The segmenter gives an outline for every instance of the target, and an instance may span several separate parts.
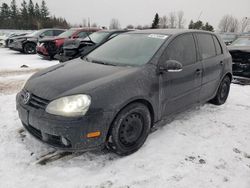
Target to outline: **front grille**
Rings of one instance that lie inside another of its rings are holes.
[[[31,94],[31,96],[30,100],[28,104],[29,105],[35,108],[40,108],[45,109],[49,102],[48,100],[44,99],[41,98],[33,94]]]
[[[37,109],[45,109],[49,102],[49,100],[44,99],[35,95],[31,93],[30,92],[30,97],[29,101],[26,105],[30,106]],[[24,98],[25,94],[29,91],[24,91],[24,89],[21,93],[22,100],[24,100]]]

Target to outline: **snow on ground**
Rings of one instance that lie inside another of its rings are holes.
[[[24,70],[26,71],[32,69],[38,69],[43,68],[54,65],[58,63],[58,61],[52,60],[54,61],[49,61],[41,59],[42,58],[35,54],[33,55],[21,54],[20,52],[14,51],[7,48],[0,48],[0,73],[4,71],[10,71],[17,70],[21,71]],[[19,68],[23,65],[26,65],[30,67],[28,68]]]
[[[41,165],[36,163],[40,157],[54,150],[37,141],[27,133],[19,133],[22,126],[18,118],[17,112],[15,108],[15,97],[17,90],[14,89],[6,93],[0,91],[0,187],[7,188],[47,187],[92,188],[138,188],[161,188],[165,187],[176,188],[250,188],[250,86],[241,86],[232,84],[230,95],[226,104],[222,106],[216,106],[209,104],[204,105],[190,110],[177,116],[175,120],[160,128],[149,136],[145,144],[138,152],[126,157],[119,157],[106,151],[87,152],[79,155],[68,156],[45,165]],[[29,78],[30,73],[20,76],[9,75],[8,78],[0,78],[3,82],[12,84],[11,80],[17,80]],[[29,57],[20,55],[19,60],[25,59]]]

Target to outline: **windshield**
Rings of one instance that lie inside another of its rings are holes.
[[[146,64],[150,60],[167,38],[167,35],[151,34],[122,34],[107,42],[88,55],[85,59],[89,61],[106,64],[119,65],[138,66]]]
[[[238,39],[234,41],[231,45],[232,46],[250,46],[250,38],[238,38]]]
[[[107,32],[96,32],[90,35],[88,36],[90,37],[85,37],[83,40],[89,41],[90,39],[96,44],[100,43],[100,41],[101,43],[103,39],[107,36],[108,36],[109,33]]]
[[[75,29],[70,29],[60,34],[58,37],[67,38],[71,37],[76,31]]]

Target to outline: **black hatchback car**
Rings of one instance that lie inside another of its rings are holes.
[[[39,140],[61,150],[71,151],[88,150],[106,147],[120,155],[127,155],[136,151],[143,145],[152,127],[169,116],[180,112],[196,104],[209,101],[217,105],[222,105],[228,97],[232,75],[232,62],[231,57],[225,45],[218,36],[213,33],[193,30],[142,30],[122,34],[107,42],[89,54],[85,58],[74,60],[64,64],[60,64],[35,73],[27,82],[24,87],[17,95],[17,109],[23,125],[29,133]]]

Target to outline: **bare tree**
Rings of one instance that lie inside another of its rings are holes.
[[[231,23],[230,27],[229,32],[237,32],[239,28],[239,22],[237,18],[233,17],[231,19]]]
[[[142,25],[138,25],[134,28],[140,30],[143,28]]]
[[[168,20],[167,16],[164,15],[164,16],[160,18],[160,28],[168,28]]]
[[[178,19],[177,21],[178,25],[179,30],[180,29],[183,29],[184,27],[185,22],[184,17],[184,12],[183,11],[179,11],[177,15]]]
[[[250,18],[246,17],[242,18],[240,25],[241,31],[241,32],[245,32],[246,31],[249,26],[250,28]]]
[[[129,29],[134,29],[134,26],[131,24],[129,24],[129,26],[128,24],[126,28]]]
[[[120,28],[120,24],[118,19],[114,19],[114,17],[110,22],[109,30],[110,29],[119,29]]]
[[[98,23],[93,23],[92,22],[91,27],[98,27],[97,24]]]
[[[232,17],[234,16],[229,15],[225,15],[220,21],[219,26],[218,26],[221,32],[229,32],[234,18]]]
[[[82,21],[82,25],[83,27],[87,27],[87,20],[84,18]]]
[[[176,13],[175,12],[171,12],[169,15],[169,19],[170,25],[169,23],[169,28],[176,28],[176,24],[177,20]]]

